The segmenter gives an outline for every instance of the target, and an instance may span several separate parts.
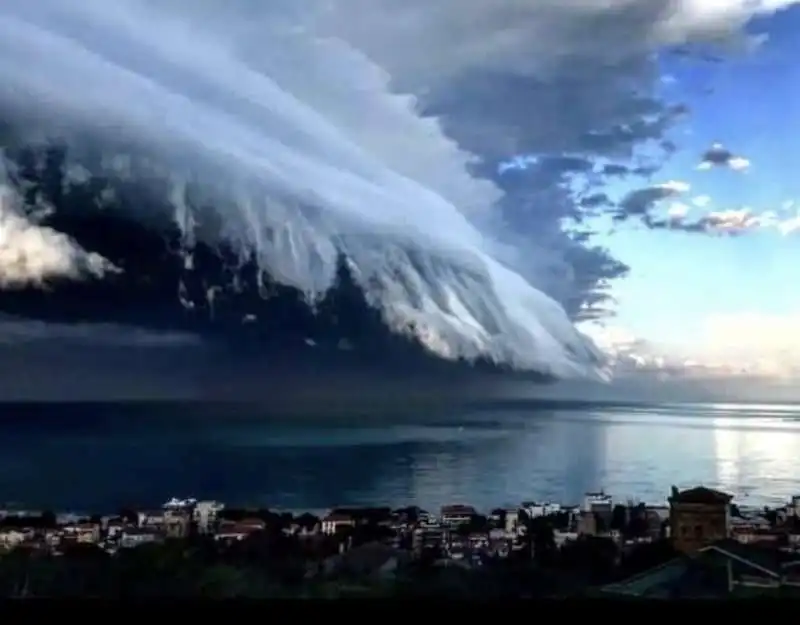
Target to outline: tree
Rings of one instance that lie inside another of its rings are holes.
[[[549,522],[543,521],[532,524],[533,536],[532,540],[534,556],[537,561],[545,564],[549,564],[553,562],[557,549],[553,527]]]
[[[614,569],[618,552],[616,544],[610,539],[603,537],[585,536],[564,545],[561,552],[561,562],[567,568],[584,572],[596,581],[608,581]]]
[[[497,508],[491,511],[491,518],[496,519],[495,523],[498,528],[504,528],[506,524],[507,513],[505,509],[501,508]]]
[[[621,569],[620,573],[622,577],[629,577],[661,565],[678,556],[679,555],[669,540],[664,539],[648,543],[641,543],[636,545],[624,554],[621,560]]]
[[[613,509],[611,518],[610,527],[613,530],[623,531],[626,529],[628,521],[628,507],[621,504],[616,504]]]
[[[640,537],[646,535],[649,529],[646,506],[642,503],[641,503],[631,510],[630,519],[627,528],[626,535],[634,537]]]

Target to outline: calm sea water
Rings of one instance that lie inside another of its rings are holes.
[[[661,503],[672,485],[687,486],[701,483],[734,493],[740,503],[758,505],[782,502],[800,491],[800,406],[783,405],[515,406],[399,420],[354,419],[350,422],[317,420],[287,421],[242,408],[220,408],[201,417],[189,416],[200,408],[184,405],[7,405],[0,406],[0,500],[61,509],[112,510],[122,505],[156,505],[171,496],[189,496],[288,509],[321,509],[336,505],[415,503],[430,508],[449,502],[470,502],[483,508],[537,498],[577,503],[585,491],[603,489],[619,497]]]

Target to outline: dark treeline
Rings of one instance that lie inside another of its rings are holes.
[[[46,321],[124,323],[155,329],[195,332],[236,349],[238,356],[271,352],[313,354],[316,359],[326,350],[345,360],[390,362],[405,367],[424,364],[447,372],[454,364],[433,357],[416,338],[412,327],[391,331],[384,321],[382,312],[371,304],[353,274],[345,254],[339,254],[334,280],[327,292],[315,299],[293,287],[278,282],[259,266],[254,255],[244,255],[220,237],[221,225],[218,211],[199,200],[193,202],[191,187],[185,195],[193,216],[192,232],[182,231],[175,222],[166,184],[152,178],[143,186],[130,177],[95,175],[82,181],[66,180],[67,148],[60,142],[4,149],[12,182],[20,191],[28,210],[44,205],[55,209],[37,217],[37,222],[75,239],[85,250],[98,253],[122,270],[99,278],[90,275],[81,280],[60,279],[5,291],[0,301],[0,312]],[[508,373],[506,368],[487,360],[459,362],[455,368]],[[89,170],[100,170],[90,156],[81,155]]]

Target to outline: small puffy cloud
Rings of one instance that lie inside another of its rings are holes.
[[[743,171],[749,169],[750,165],[750,161],[746,158],[735,154],[725,147],[720,143],[715,143],[702,154],[701,161],[697,168],[699,170],[708,170],[717,167],[727,168],[736,171]]]
[[[661,201],[687,193],[690,189],[690,185],[684,181],[671,180],[666,182],[637,189],[626,194],[618,204],[618,211],[614,218],[618,220],[624,220],[632,216],[647,216]]]
[[[711,197],[707,195],[700,195],[695,197],[691,201],[692,205],[698,208],[704,208],[708,206],[711,202]]]

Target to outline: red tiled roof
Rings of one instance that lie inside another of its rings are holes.
[[[246,518],[236,524],[241,526],[256,527],[260,529],[264,529],[266,527],[266,523],[262,519],[254,518]]]
[[[441,511],[441,515],[472,515],[476,512],[473,506],[459,504],[450,505],[442,506]]]
[[[226,525],[218,531],[218,535],[247,535],[263,529],[251,524],[235,523],[230,525]]]

